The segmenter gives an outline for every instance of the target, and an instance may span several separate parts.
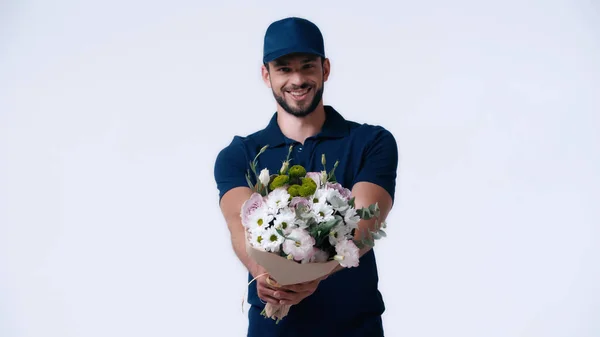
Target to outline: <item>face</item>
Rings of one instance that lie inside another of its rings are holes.
[[[322,100],[324,84],[328,77],[330,67],[328,58],[322,62],[320,57],[312,55],[295,54],[278,59],[269,63],[269,67],[262,66],[262,76],[265,83],[271,89],[276,100],[281,107],[287,112],[298,117],[303,117],[309,115],[318,107]]]

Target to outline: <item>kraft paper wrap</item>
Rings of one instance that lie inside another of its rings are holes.
[[[282,286],[295,284],[309,282],[322,277],[334,270],[339,263],[335,260],[322,263],[308,263],[302,264],[270,252],[262,251],[252,247],[248,241],[246,241],[246,251],[249,257],[250,257],[265,269],[271,279],[275,281]],[[274,305],[267,302],[264,313],[266,317],[280,320],[287,315],[291,306],[289,305]]]

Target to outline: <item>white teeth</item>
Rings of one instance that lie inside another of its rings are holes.
[[[308,91],[308,89],[301,91],[290,91],[289,93],[295,96],[301,96],[307,93]]]

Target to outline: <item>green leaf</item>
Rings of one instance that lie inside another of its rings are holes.
[[[329,233],[333,227],[334,227],[340,222],[344,219],[339,216],[340,215],[336,215],[335,218],[321,225],[320,226],[322,231]]]
[[[364,207],[357,210],[357,213],[361,219],[366,220],[368,220],[372,218],[372,214],[368,208],[367,208]]]
[[[353,240],[354,244],[358,247],[356,248],[363,249],[364,247],[364,245],[358,240]]]
[[[286,237],[281,229],[276,228],[276,232],[281,236],[287,239],[287,237]]]
[[[385,237],[387,237],[387,233],[383,230],[381,228],[378,232],[380,236]]]
[[[377,232],[371,232],[372,237],[376,240],[378,240],[382,238],[382,236]]]
[[[375,241],[374,243],[373,239],[366,239],[367,244],[372,247],[376,246],[375,245]]]
[[[348,205],[353,208],[355,208],[355,197],[353,197],[348,201]]]
[[[255,188],[252,183],[249,176],[247,174],[246,176],[246,180],[250,188],[254,191]]]

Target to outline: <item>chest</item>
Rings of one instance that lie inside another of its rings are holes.
[[[330,171],[333,167],[336,161],[339,161],[335,174],[337,181],[345,187],[350,188],[355,178],[359,171],[363,158],[363,150],[360,144],[356,144],[346,137],[339,139],[307,139],[304,144],[294,144],[293,149],[290,155],[290,165],[302,165],[310,172],[318,172],[324,170]],[[270,173],[277,173],[288,155],[289,145],[269,149],[262,154],[259,158],[258,163],[259,168],[268,168]],[[325,169],[322,163],[322,155],[325,155]]]

